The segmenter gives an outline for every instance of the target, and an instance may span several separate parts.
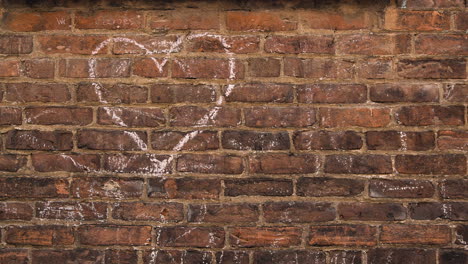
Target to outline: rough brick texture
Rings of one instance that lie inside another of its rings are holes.
[[[0,264],[44,264],[48,263],[107,264],[468,264],[468,123],[468,36],[468,8],[466,0],[206,0],[202,1],[100,0],[0,0]]]

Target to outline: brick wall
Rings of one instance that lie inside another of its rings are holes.
[[[0,51],[0,263],[41,263],[252,264],[461,264],[468,263],[467,243],[468,239],[467,117],[468,93],[466,64],[468,17],[464,0],[403,0],[395,2],[375,1],[174,1],[42,1],[4,0],[1,7]]]

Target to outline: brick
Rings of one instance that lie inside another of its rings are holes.
[[[310,131],[300,131],[296,132],[293,136],[293,141],[296,149],[301,150],[348,150],[359,149],[363,146],[363,141],[358,133],[351,131],[327,131],[323,130],[317,131],[312,130]]]
[[[136,58],[133,63],[133,75],[141,77],[151,78],[166,77],[168,76],[169,70],[167,63],[164,59],[150,58]]]
[[[53,131],[25,130],[10,130],[7,134],[7,138],[5,147],[8,149],[23,150],[70,150],[73,148],[72,133],[68,131],[63,131],[59,130]]]
[[[30,260],[28,254],[28,250],[26,249],[22,249],[2,248],[4,249],[0,249],[0,262],[2,263],[17,264],[25,264],[29,263]]]
[[[245,118],[245,122],[246,126],[251,127],[306,127],[314,125],[316,121],[316,111],[314,108],[306,107],[284,107],[262,106],[244,108]]]
[[[455,221],[459,221],[468,220],[468,211],[465,209],[468,208],[468,203],[459,203],[455,202],[449,203],[420,202],[421,203],[411,203],[408,205],[411,218],[417,220],[426,220],[447,219]]]
[[[26,203],[16,202],[0,202],[0,220],[4,221],[7,220],[31,220],[33,216],[33,210],[32,206]],[[1,252],[0,255],[1,256]],[[1,257],[0,258],[1,261]]]
[[[15,177],[4,177],[0,179],[0,197],[7,198],[61,198],[69,196],[69,190],[68,183],[65,179],[51,178],[37,178]]]
[[[237,84],[232,87],[224,87],[224,93],[226,96],[225,100],[228,102],[264,102],[287,103],[291,103],[293,100],[293,92],[294,86],[289,84],[267,83],[249,83],[245,84]]]
[[[278,179],[258,178],[253,179],[227,179],[224,181],[225,187],[225,196],[244,196],[242,195],[251,196],[288,196],[292,195],[293,191],[293,184],[291,180],[285,179]]]
[[[6,228],[5,233],[5,242],[9,244],[18,245],[48,246],[67,245],[72,245],[75,240],[72,228],[63,226],[41,225],[34,226],[10,226]]]
[[[375,227],[367,225],[319,225],[315,226],[310,226],[310,236],[308,242],[309,245],[316,246],[374,246],[377,244],[376,235],[377,231]]]
[[[104,177],[78,177],[73,179],[71,186],[71,190],[73,197],[78,198],[117,198],[121,199],[132,198],[140,198],[143,192],[143,180],[139,178],[126,178]]]
[[[122,29],[139,29],[143,27],[144,23],[144,18],[142,13],[137,11],[122,11],[100,10],[102,11],[88,12],[77,12],[75,15],[75,27],[79,29],[107,29],[111,30]]]
[[[466,163],[467,161],[465,156],[461,154],[441,154],[439,155],[397,155],[395,159],[395,167],[398,172],[404,174],[427,174],[431,175],[444,174],[466,174]]]
[[[179,107],[174,107],[169,110],[170,122],[170,126],[207,126],[230,127],[236,126],[240,124],[241,120],[241,113],[240,109],[229,107],[221,107],[217,106],[213,108],[206,108],[199,106],[177,106]]]
[[[391,156],[381,155],[363,154],[365,155],[329,155],[325,157],[325,173],[351,174],[387,174],[392,173],[392,163],[390,157]]]
[[[151,145],[153,149],[158,150],[182,150],[201,151],[217,149],[219,148],[219,140],[218,135],[216,131],[194,131],[190,132],[172,131],[156,131],[151,134]],[[180,143],[183,140],[187,142],[180,147]]]
[[[69,13],[64,11],[59,11],[55,12],[5,12],[3,15],[3,27],[8,30],[12,31],[21,32],[34,32],[48,30],[70,30],[71,26],[71,17]]]
[[[100,130],[92,130],[81,130],[77,132],[77,144],[78,148],[96,150],[147,150],[147,136],[146,132],[140,131],[122,131]]]
[[[41,154],[32,154],[32,164],[35,170],[41,172],[52,172],[56,171],[77,172],[94,172],[99,170],[101,165],[100,162],[100,156],[92,154]]]
[[[79,248],[70,250],[60,249],[55,250],[47,249],[40,249],[32,251],[32,264],[49,263],[65,263],[68,261],[75,261],[78,263],[95,263],[102,262],[104,258],[104,254],[100,251],[91,249]]]
[[[353,78],[354,72],[354,62],[350,60],[346,59],[316,58],[305,59],[299,58],[284,58],[284,75],[289,76],[300,78],[315,78],[320,80],[325,79],[349,79]]]
[[[463,245],[467,245],[468,244],[467,239],[468,241],[468,226],[466,225],[458,225],[455,229],[455,238],[456,236],[455,244]],[[461,206],[458,208],[457,209],[465,210],[466,212],[466,204],[463,206]],[[462,219],[466,220],[466,216]]]
[[[313,53],[334,54],[334,40],[333,36],[325,35],[315,35],[313,36],[272,36],[267,38],[265,42],[265,51],[269,53],[294,54],[307,53]]]
[[[138,252],[139,251],[135,250],[115,249],[115,250],[110,249],[105,251],[105,263],[126,264],[137,264],[138,260]]]
[[[146,54],[173,53],[180,52],[181,46],[179,43],[182,37],[175,35],[159,36],[137,35],[128,37],[124,36],[123,37],[114,39],[114,45],[112,49],[113,54],[121,55],[124,54]],[[140,45],[136,45],[137,42]]]
[[[357,84],[313,84],[309,85],[299,85],[297,88],[297,98],[298,102],[303,103],[328,103],[332,104],[337,103],[365,103],[367,99],[367,89],[365,85]]]
[[[134,107],[130,108],[118,107],[99,107],[97,114],[97,120],[98,124],[103,125],[110,125],[126,127],[155,127],[164,126],[166,121],[164,111],[159,108],[140,108]]]
[[[327,9],[322,10],[318,9],[318,10],[311,9],[300,13],[301,20],[300,18],[301,23],[305,28],[310,29],[344,30],[349,30],[368,29],[372,28],[374,19],[371,12],[367,12],[362,10],[347,10],[344,12],[338,9],[326,10]]]
[[[47,79],[54,78],[55,73],[55,62],[51,60],[47,59],[33,59],[31,60],[25,60],[22,62],[23,70],[22,68],[22,73],[26,76],[30,78],[39,79]]]
[[[40,202],[36,203],[35,209],[36,213],[36,217],[42,219],[54,219],[78,221],[103,220],[107,218],[107,204],[100,202],[83,202]]]
[[[284,264],[289,263],[307,263],[326,264],[326,256],[324,252],[315,251],[307,250],[277,250],[273,251],[254,251],[254,257],[253,264],[270,263]]]
[[[375,198],[429,198],[433,197],[435,190],[434,186],[430,181],[420,180],[400,180],[378,179],[372,179],[369,184],[369,196]]]
[[[59,103],[70,101],[71,95],[67,85],[63,84],[51,83],[44,84],[34,83],[6,83],[5,99],[6,101],[19,103],[40,102],[46,103],[50,102]]]
[[[248,66],[248,75],[252,77],[279,77],[280,75],[280,67],[281,69],[280,61],[279,59],[271,58],[251,58],[247,60]]]
[[[155,229],[156,235],[156,245],[164,247],[185,247],[208,248],[219,248],[223,247],[224,243],[225,235],[224,229],[220,227],[194,227],[176,226],[171,227],[160,227]]]
[[[184,220],[184,215],[183,204],[177,203],[172,203],[134,202],[125,202],[123,203],[114,204],[112,208],[112,218],[117,219],[129,221],[146,221],[169,222],[178,222]]]
[[[200,10],[194,10],[192,11],[186,11],[182,12],[172,11],[159,11],[149,14],[148,20],[148,24],[151,29],[162,30],[202,30],[219,29],[219,16],[218,12],[211,11],[207,10],[203,10],[201,13]]]
[[[249,264],[249,255],[247,251],[231,251],[223,250],[225,251],[217,252],[216,255],[216,263],[221,264],[231,264],[229,263],[235,264],[233,263],[240,264]]]
[[[357,75],[361,78],[372,79],[393,79],[394,74],[393,63],[391,59],[387,58],[366,58],[356,63],[356,71]]]
[[[459,34],[457,35],[454,34],[450,35],[435,35],[423,34],[417,36],[415,44],[415,50],[417,54],[436,55],[468,55],[468,36]]]
[[[79,54],[77,55],[103,54],[107,53],[108,49],[107,45],[100,46],[101,43],[105,43],[108,37],[97,35],[41,35],[37,37],[40,49],[43,53],[48,54]]]
[[[466,67],[466,63],[464,60],[450,59],[418,59],[420,60],[412,59],[401,59],[397,64],[397,72],[399,76],[404,78],[411,79],[415,78],[426,79],[463,79],[467,77],[465,69]]]
[[[374,264],[385,263],[392,264],[405,263],[405,262],[417,264],[436,264],[436,251],[432,249],[426,249],[404,248],[376,248],[374,249],[370,249],[367,254],[368,264]]]
[[[449,264],[466,263],[468,260],[468,254],[465,250],[447,249],[441,251],[439,257],[439,263],[442,264]]]
[[[177,171],[182,172],[202,173],[213,174],[239,174],[243,172],[244,168],[242,157],[230,155],[214,155],[206,154],[200,155],[188,154],[184,154],[179,157],[177,161]]]
[[[123,78],[130,77],[130,70],[131,62],[129,59],[117,58],[101,58],[97,59],[61,59],[59,62],[59,74],[61,77],[72,78]]]
[[[300,177],[297,182],[297,195],[300,196],[316,197],[337,196],[356,196],[360,194],[364,191],[364,181],[356,179],[335,178],[323,177]]]
[[[146,87],[135,85],[119,83],[115,84],[100,84],[94,85],[90,83],[79,83],[76,88],[77,98],[77,102],[95,102],[117,104],[129,104],[146,103],[148,95],[148,88]]]
[[[86,125],[92,122],[92,118],[93,112],[91,108],[77,107],[29,107],[25,109],[26,122],[29,124],[46,125]]]
[[[436,1],[428,0],[411,0],[405,4],[403,4],[403,0],[398,0],[397,2],[398,6],[414,9],[419,9],[424,8],[422,9],[433,8],[443,8],[458,7],[462,7],[464,6],[463,1],[459,0],[434,0]]]
[[[175,199],[218,199],[221,191],[221,181],[218,179],[209,179],[187,178],[167,178],[165,179],[149,179],[148,196],[152,198]]]
[[[432,150],[435,146],[434,132],[430,131],[421,132],[401,131],[396,131],[392,130],[390,131],[370,131],[366,132],[366,138],[367,146],[369,150],[394,150],[405,151],[409,150],[420,151]]]
[[[155,84],[150,87],[151,93],[151,101],[154,103],[207,103],[216,101],[216,86],[210,85],[203,85],[181,84]]]
[[[322,108],[319,110],[319,114],[321,122],[321,126],[326,128],[337,127],[361,127],[372,128],[383,127],[387,126],[390,122],[390,110],[387,108]]]
[[[209,223],[222,223],[226,222],[239,223],[248,223],[257,222],[259,218],[259,210],[257,205],[242,203],[244,204],[205,204],[189,205],[188,210],[188,222]]]
[[[207,263],[211,263],[213,258],[211,252],[207,251],[201,251],[189,249],[190,250],[168,250],[154,249],[149,251],[147,250],[143,252],[143,259],[145,264],[151,264],[152,262],[157,263],[181,263],[188,264]]]
[[[1,62],[0,63],[0,77],[19,77],[20,73],[20,63],[16,60],[5,60]]]
[[[172,78],[199,79],[243,79],[244,75],[244,66],[240,61],[236,60],[213,58],[178,58],[173,61],[172,66]]]
[[[5,34],[7,35],[1,35],[0,38],[0,54],[28,54],[32,52],[33,48],[33,40],[32,36],[15,35],[11,35]]]
[[[344,264],[349,263],[358,264],[362,264],[362,255],[363,255],[361,251],[352,251],[336,250],[334,251],[330,251],[330,262],[336,264]]]
[[[381,243],[388,244],[417,244],[438,245],[442,245],[450,243],[451,239],[450,229],[448,226],[440,225],[410,225],[394,224],[392,225],[385,225],[381,226],[380,239]]]
[[[461,30],[468,30],[468,22],[467,24],[468,18],[468,12],[464,11],[466,12],[461,11],[463,12],[456,13],[455,16],[455,25],[456,29]]]
[[[231,11],[226,13],[226,26],[228,30],[233,31],[260,31],[264,32],[277,31],[289,31],[296,30],[298,25],[297,20],[295,17],[277,12],[260,12]]]
[[[356,35],[341,35],[337,37],[336,42],[336,50],[337,54],[345,54],[368,55],[389,55],[396,54],[407,53],[409,46],[410,48],[409,38],[404,35],[375,35],[377,34],[361,35],[363,34]]]
[[[290,147],[289,141],[289,137],[287,132],[282,132],[274,133],[266,132],[244,131],[237,131],[230,130],[226,131],[223,131],[222,138],[222,145],[224,149],[245,150],[288,150]]]
[[[336,212],[335,208],[331,203],[319,202],[268,202],[263,205],[263,209],[264,217],[265,221],[271,223],[299,223],[320,222],[331,221],[335,220]]]
[[[318,156],[311,154],[299,154],[295,155],[283,154],[259,154],[249,157],[250,173],[278,174],[298,174],[313,173],[317,171],[320,165],[320,161]]]
[[[468,180],[466,179],[455,179],[453,180],[445,180],[443,181],[439,184],[440,192],[441,197],[445,199],[464,199],[468,197]]]
[[[396,110],[395,115],[396,120],[399,124],[407,126],[418,126],[441,125],[452,125],[452,126],[464,124],[464,108],[460,106],[440,106],[442,105],[431,106],[405,106],[400,108]]]
[[[444,86],[444,93],[443,97],[446,101],[453,102],[468,102],[468,84],[448,84]]]
[[[22,114],[21,108],[13,107],[0,107],[0,126],[11,125],[21,125],[22,121],[21,113]]]
[[[260,44],[260,40],[258,36],[250,36],[246,35],[240,36],[227,36],[213,35],[207,34],[190,38],[187,44],[187,50],[193,52],[205,52],[226,53],[245,54],[257,52],[259,49]]]
[[[448,130],[443,130],[438,132],[437,139],[437,144],[439,149],[444,150],[459,150],[463,151],[464,150],[468,150],[468,133],[467,131],[459,130],[452,131]]]
[[[26,164],[26,160],[25,157],[17,155],[11,154],[3,154],[1,155],[0,156],[0,171],[2,171],[15,172],[19,170]]]
[[[302,229],[297,227],[236,227],[231,230],[229,239],[230,243],[233,247],[286,247],[297,246],[300,244],[302,233]]]
[[[375,102],[384,103],[409,102],[439,102],[439,89],[438,85],[432,84],[395,84],[385,83],[383,84],[370,85],[370,99]]]
[[[345,220],[370,221],[394,221],[405,220],[407,216],[406,208],[402,204],[392,203],[372,203],[362,202],[358,203],[340,203],[337,208],[338,214],[340,219]]]
[[[385,16],[384,28],[389,30],[410,31],[437,31],[448,30],[450,27],[450,17],[449,13],[438,11],[404,11],[400,9],[387,9]]]
[[[117,173],[128,173],[151,174],[156,175],[166,173],[170,173],[172,169],[172,162],[168,155],[148,154],[150,153],[143,154],[139,154],[123,153],[121,154],[109,154],[104,156],[103,161],[103,168],[105,171]]]
[[[120,226],[112,225],[83,225],[78,227],[78,236],[81,244],[86,245],[102,246],[109,245],[134,246],[138,246],[149,245],[151,240],[151,226],[128,226],[118,225]]]

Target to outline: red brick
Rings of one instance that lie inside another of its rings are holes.
[[[313,53],[334,54],[334,40],[333,36],[325,35],[315,35],[313,36],[272,36],[267,38],[265,44],[265,51],[271,53],[281,53],[292,54],[309,53]]]
[[[459,130],[452,131],[448,130],[442,130],[438,132],[437,141],[438,148],[442,150],[459,150],[464,151],[462,150],[468,151],[468,133],[467,131]]]
[[[32,52],[33,48],[33,40],[32,36],[12,35],[1,35],[0,38],[0,54],[28,54]]]
[[[338,9],[328,10],[316,10],[312,9],[300,13],[301,18],[301,22],[305,28],[310,29],[317,29],[340,30],[348,30],[369,29],[373,27],[374,19],[371,14],[372,11],[367,12],[363,10],[353,10],[351,11],[347,10],[344,12]]]
[[[254,257],[253,264],[272,263],[303,263],[326,264],[326,256],[324,252],[307,250],[277,250],[273,251],[254,251]],[[360,264],[356,262],[355,262],[355,264]],[[340,262],[335,264],[341,264]]]
[[[393,79],[394,71],[392,64],[393,64],[392,60],[388,58],[366,58],[356,63],[356,71],[357,75],[361,78],[374,79]]]
[[[213,258],[212,254],[208,251],[188,250],[168,250],[154,249],[152,250],[147,250],[143,252],[143,259],[145,264],[160,263],[175,263],[192,264],[207,263],[211,263]],[[243,264],[242,262],[238,264]]]
[[[183,37],[175,35],[160,36],[136,35],[127,37],[126,36],[120,37],[115,38],[113,48],[112,50],[114,54],[144,54],[173,53],[180,52],[182,46],[177,42]],[[138,43],[140,45],[135,45]]]
[[[404,248],[377,248],[373,249],[370,249],[367,254],[368,264],[378,264],[383,263],[394,264],[403,263],[426,264],[436,264],[436,251],[432,249],[426,249]]]
[[[325,157],[325,166],[324,170],[326,173],[349,174],[387,174],[392,173],[392,164],[390,156],[382,155],[363,154],[361,155],[329,155]]]
[[[83,202],[40,202],[36,203],[35,212],[36,210],[36,217],[42,219],[56,219],[76,221],[102,220],[107,218],[107,204],[100,202]]]
[[[375,198],[429,198],[433,197],[435,190],[434,186],[430,181],[422,180],[401,180],[379,179],[372,179],[369,184],[369,196]]]
[[[2,171],[15,172],[19,170],[26,164],[26,160],[24,156],[22,156],[11,154],[1,154],[0,157],[0,171]]]
[[[75,107],[29,107],[25,109],[26,122],[29,124],[48,125],[86,125],[92,122],[92,118],[93,112],[91,108]]]
[[[239,174],[243,172],[244,168],[242,157],[230,155],[215,155],[205,154],[201,155],[191,154],[184,154],[179,157],[177,161],[177,171],[182,172],[200,173],[215,174]]]
[[[4,221],[5,220],[31,220],[33,216],[33,210],[32,206],[26,203],[14,202],[0,202],[0,220]],[[1,256],[1,252],[0,255]],[[1,261],[1,257],[0,258]]]
[[[156,245],[164,247],[186,247],[209,248],[222,248],[224,244],[225,237],[225,233],[223,228],[219,227],[194,227],[176,226],[171,227],[160,227],[155,229],[156,235]]]
[[[317,171],[320,165],[320,161],[318,156],[311,154],[299,154],[295,155],[283,154],[259,154],[249,157],[250,173],[278,174],[296,174],[313,173]]]
[[[30,263],[29,261],[28,250],[26,249],[17,249],[7,248],[3,248],[1,249],[0,250],[0,263],[17,264],[25,264]]]
[[[387,126],[390,122],[390,110],[387,108],[321,108],[319,113],[322,127],[330,128],[333,127],[363,127],[372,128],[383,127]]]
[[[157,108],[140,108],[134,107],[130,108],[118,107],[99,107],[97,115],[97,120],[98,124],[103,125],[110,125],[126,127],[155,127],[164,126],[166,121],[163,109]]]
[[[407,102],[439,102],[439,89],[438,85],[434,84],[396,84],[384,83],[382,84],[376,84],[370,86],[370,99],[375,102],[384,103]]]
[[[231,264],[229,263],[235,264],[233,263],[240,264],[249,264],[249,255],[248,251],[231,251],[223,250],[225,251],[216,252],[216,263],[221,264]]]
[[[450,17],[449,13],[438,11],[406,11],[399,9],[387,9],[385,16],[384,28],[389,30],[410,31],[437,31],[448,30],[450,27]]]
[[[358,35],[342,35],[337,37],[336,42],[336,48],[337,54],[347,54],[370,55],[389,55],[396,54],[407,53],[410,44],[406,35],[364,35],[360,34]]]
[[[6,228],[5,233],[5,239],[6,243],[16,245],[26,245],[43,246],[72,245],[75,239],[73,229],[69,227],[61,226],[55,226],[37,225],[35,226],[10,226]]]
[[[364,190],[364,181],[357,179],[336,178],[322,177],[300,177],[297,182],[297,195],[300,196],[316,197],[337,196],[342,196],[346,197],[351,196],[359,196]]]
[[[118,225],[120,226],[110,225],[101,226],[97,225],[85,225],[78,227],[78,233],[79,239],[81,244],[86,245],[94,245],[101,246],[110,245],[133,246],[138,246],[149,245],[151,240],[151,226],[128,226]]]
[[[149,179],[148,196],[152,198],[175,199],[216,199],[219,197],[221,190],[221,181],[218,179],[209,179],[187,178],[168,178],[164,179]]]
[[[243,79],[244,75],[244,66],[240,61],[236,60],[213,58],[178,58],[173,61],[172,66],[172,77],[176,78],[197,79]]]
[[[274,133],[266,132],[244,131],[229,131],[223,131],[222,138],[222,145],[224,149],[245,150],[287,150],[290,148],[289,137],[287,132],[282,132]]]
[[[354,70],[354,62],[346,59],[314,58],[309,59],[293,58],[284,58],[284,75],[289,76],[301,78],[315,78],[320,80],[325,79],[349,79],[353,78]]]
[[[139,29],[143,27],[144,23],[144,18],[142,12],[132,11],[120,11],[103,10],[97,11],[77,12],[75,16],[75,27],[79,29],[108,29],[112,30],[117,29]]]
[[[58,103],[62,102],[66,102],[71,99],[71,95],[67,85],[63,84],[51,83],[46,84],[32,83],[6,83],[5,101],[20,103],[39,102],[44,102],[42,103],[53,102]]]
[[[102,251],[94,250],[92,249],[79,248],[70,250],[60,249],[55,250],[45,249],[32,250],[32,264],[51,263],[65,263],[71,261],[75,261],[78,263],[98,263],[103,261],[104,255]]]
[[[464,11],[466,12],[460,12],[455,14],[455,25],[456,29],[461,30],[468,30],[468,22],[467,24],[468,18],[468,12]]]
[[[446,101],[453,102],[468,102],[468,84],[448,84],[444,86],[444,98]]]
[[[468,260],[468,253],[464,250],[451,249],[447,249],[445,250],[441,250],[439,257],[439,263],[442,264],[451,264],[466,263]]]
[[[417,54],[438,55],[457,55],[459,56],[464,55],[468,55],[468,36],[459,34],[445,35],[427,35],[418,35],[416,39],[415,46],[415,50]]]
[[[5,147],[8,149],[23,150],[71,150],[73,147],[72,137],[72,133],[67,131],[59,131],[61,130],[51,131],[27,130],[10,130],[7,134],[7,138]]]
[[[14,125],[21,125],[22,121],[21,120],[21,108],[13,107],[0,107],[0,126],[9,125],[7,126]]]
[[[55,73],[55,62],[51,60],[47,59],[35,59],[31,60],[26,60],[22,62],[22,66],[23,66],[22,72],[25,76],[36,79],[49,79],[54,77]]]
[[[170,122],[170,126],[207,126],[230,127],[236,126],[240,124],[241,120],[241,113],[240,109],[229,107],[221,107],[217,106],[213,108],[206,108],[199,106],[177,106],[179,107],[174,107],[169,110]]]
[[[301,241],[302,232],[302,228],[294,227],[236,227],[231,230],[230,237],[230,244],[234,247],[285,247],[298,246]]]
[[[392,221],[405,220],[407,216],[406,208],[402,204],[392,203],[374,203],[363,202],[359,203],[342,203],[338,204],[338,214],[340,219],[345,220],[370,221]]]
[[[108,49],[107,45],[100,46],[101,43],[105,43],[107,36],[91,35],[42,35],[37,37],[40,48],[41,51],[47,54],[78,54],[82,55],[97,54],[103,54],[107,53]]]
[[[169,222],[178,222],[183,220],[184,218],[183,204],[177,203],[170,203],[136,202],[124,202],[124,203],[113,204],[112,215],[113,219],[117,219],[129,221],[146,221]]]
[[[132,198],[140,198],[143,192],[143,180],[139,178],[122,178],[100,177],[84,177],[82,178],[74,178],[71,184],[71,190],[73,197],[78,198],[117,198],[121,199]]]
[[[465,209],[468,208],[468,203],[455,202],[449,203],[419,202],[421,203],[411,203],[408,205],[411,218],[417,220],[427,220],[446,219],[454,221],[463,221],[468,220],[468,211]]]
[[[280,60],[275,58],[251,58],[247,60],[248,66],[248,75],[252,77],[279,77],[281,65],[280,64]]]
[[[294,144],[296,149],[301,150],[348,150],[359,149],[363,146],[363,141],[358,133],[351,131],[326,131],[322,130],[318,131],[313,130],[309,131],[299,131],[294,134],[293,138]]]
[[[20,65],[19,61],[15,60],[4,60],[0,62],[0,77],[19,77],[20,73]]]
[[[89,130],[81,130],[77,132],[77,144],[78,148],[96,150],[147,150],[147,136],[146,132],[142,131],[124,131],[102,130]]]
[[[291,103],[293,100],[293,92],[294,86],[289,84],[267,83],[249,83],[245,84],[237,84],[232,87],[232,89],[229,87],[224,87],[224,93],[226,96],[225,100],[228,102],[264,102],[287,103]]]
[[[0,179],[0,197],[13,198],[54,198],[69,197],[69,192],[68,181],[63,179],[53,178],[37,178],[15,177],[4,177]]]
[[[45,172],[63,171],[72,172],[94,172],[100,169],[100,156],[92,154],[32,154],[32,165],[36,171]]]
[[[310,85],[299,85],[297,88],[297,98],[298,102],[303,103],[332,103],[330,104],[339,103],[365,103],[367,99],[367,86],[360,84],[312,84]]]
[[[264,217],[265,221],[271,223],[299,223],[320,222],[331,221],[335,220],[336,214],[335,208],[333,207],[331,203],[317,202],[268,202],[263,205],[263,209]]]
[[[466,174],[466,164],[467,160],[465,156],[461,154],[440,154],[438,155],[397,155],[395,159],[395,167],[398,172],[404,174],[425,174],[434,175],[453,174]]]
[[[439,225],[410,225],[394,224],[392,225],[385,225],[381,226],[380,239],[381,243],[390,244],[417,244],[438,245],[442,245],[450,243],[451,239],[451,234],[449,226]]]
[[[70,30],[71,26],[71,17],[69,13],[64,11],[48,12],[39,12],[7,12],[3,14],[3,18],[4,28],[11,31],[24,32],[34,32],[48,30]]]
[[[467,76],[465,71],[466,65],[465,60],[453,59],[418,59],[420,60],[412,59],[403,59],[398,62],[397,67],[397,72],[400,77],[412,79],[412,78],[431,79],[463,79]]]
[[[291,31],[297,29],[297,20],[295,16],[280,13],[278,12],[260,12],[262,11],[255,12],[235,11],[231,11],[226,13],[226,25],[228,30],[235,31]]]
[[[468,179],[455,179],[451,180],[446,180],[442,181],[439,185],[440,193],[441,197],[445,199],[466,199],[468,196]]]
[[[59,74],[61,77],[74,78],[121,78],[130,77],[130,65],[131,63],[129,59],[113,58],[100,58],[95,60],[95,64],[93,64],[93,61],[88,59],[64,59],[60,60],[59,65]],[[94,67],[91,65],[95,65]]]
[[[244,195],[251,196],[288,196],[292,195],[293,191],[293,184],[291,180],[283,179],[254,178],[249,179],[227,179],[224,181],[225,185],[225,196],[240,196]]]
[[[437,105],[435,106],[408,106],[402,107],[395,112],[395,116],[398,123],[407,126],[417,126],[440,125],[464,125],[464,108],[460,106],[443,106]]]
[[[142,154],[137,154],[123,153],[121,154],[108,154],[104,156],[103,170],[116,173],[128,173],[151,174],[155,174],[170,173],[172,168],[172,162],[169,161],[169,155],[148,154],[150,153]]]
[[[319,225],[315,226],[310,226],[310,236],[308,242],[309,245],[316,246],[374,246],[377,244],[376,235],[377,231],[375,227],[366,225]]]
[[[151,136],[151,145],[153,149],[158,150],[182,150],[201,151],[217,149],[219,148],[219,139],[216,131],[194,131],[190,132],[172,131],[154,131]],[[183,146],[179,146],[183,139],[188,139]]]
[[[366,136],[367,146],[369,150],[396,150],[405,151],[409,150],[420,151],[432,150],[435,146],[434,132],[430,131],[422,132],[400,131],[393,131],[370,131],[366,132]]]
[[[314,125],[316,121],[316,111],[314,108],[306,107],[284,107],[262,106],[252,107],[244,109],[245,117],[245,122],[246,126],[251,127],[306,127]]]
[[[257,52],[259,49],[260,41],[259,37],[255,36],[226,36],[212,35],[208,34],[206,35],[202,34],[201,36],[190,37],[186,49],[191,52],[205,52],[228,53],[245,54]]]
[[[133,75],[141,77],[151,78],[166,77],[168,76],[169,70],[167,62],[165,59],[149,58],[136,58],[133,63]]]
[[[151,101],[154,103],[181,103],[185,102],[194,103],[207,103],[216,101],[216,87],[211,85],[202,85],[180,84],[155,84],[151,86]]]
[[[173,10],[170,11],[158,11],[150,14],[148,18],[148,24],[151,29],[162,30],[202,30],[219,29],[219,16],[218,12],[203,10],[204,11],[197,10],[180,12]]]
[[[462,0],[410,0],[406,2],[402,0],[397,0],[397,4],[403,8],[419,9],[438,8],[443,8],[460,7],[464,7],[464,4]]]
[[[226,222],[239,223],[250,223],[258,221],[259,217],[259,210],[257,205],[249,204],[213,204],[189,205],[188,212],[188,222],[211,223],[222,223]]]
[[[117,83],[119,84],[96,84],[96,85],[89,83],[79,83],[76,89],[77,97],[77,101],[82,102],[95,102],[117,104],[129,104],[146,103],[148,96],[148,88],[146,87],[134,85]]]

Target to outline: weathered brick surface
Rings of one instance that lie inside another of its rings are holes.
[[[125,264],[452,264],[467,263],[468,155],[467,8],[465,0],[298,0],[218,1],[80,0],[0,0],[0,264],[84,263]]]

